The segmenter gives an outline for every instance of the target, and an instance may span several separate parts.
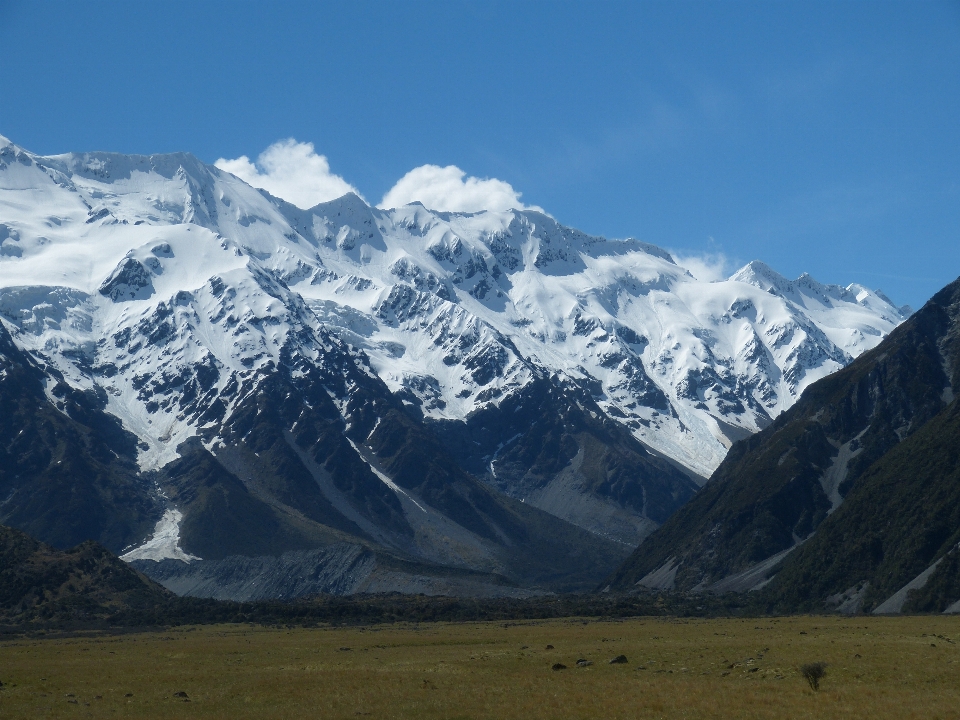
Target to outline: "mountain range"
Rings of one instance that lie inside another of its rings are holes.
[[[635,240],[608,240],[565,227],[540,211],[441,213],[416,204],[394,209],[371,208],[354,194],[303,211],[187,154],[144,156],[92,153],[42,157],[0,138],[0,521],[63,549],[92,538],[180,592],[234,598],[393,590],[493,595],[592,588],[699,491],[735,443],[775,427],[806,390],[876,347],[912,312],[861,286],[824,285],[805,275],[791,282],[756,260],[721,282],[699,282],[663,249]]]
[[[879,345],[843,369],[809,387],[798,402],[761,432],[735,445],[705,488],[644,542],[610,581],[609,587],[618,590],[669,590],[687,592],[756,591],[776,611],[850,612],[960,611],[960,414],[956,390],[960,385],[960,278],[939,292]]]

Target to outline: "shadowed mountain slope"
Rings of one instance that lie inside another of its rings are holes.
[[[640,547],[609,582],[615,589],[666,588],[681,590],[745,590],[759,587],[782,567],[767,589],[774,601],[790,608],[819,608],[830,595],[835,605],[874,607],[949,550],[958,526],[949,502],[956,492],[955,454],[957,446],[955,389],[960,381],[960,280],[943,289],[877,347],[847,367],[807,388],[798,403],[762,432],[735,445],[704,489]]]
[[[899,610],[941,612],[960,599],[960,575],[957,571],[957,547],[960,542],[960,406],[955,398],[949,406],[869,468],[851,489],[840,508],[822,523],[813,537],[794,552],[768,588],[778,607],[816,611],[823,608],[823,598],[834,596],[833,606],[853,597],[863,611],[895,612]],[[902,588],[931,568],[925,581],[883,607]]]
[[[475,411],[463,421],[431,421],[429,425],[463,468],[510,496],[564,518],[595,533],[633,547],[696,493],[698,487],[689,474],[651,453],[622,426],[607,416],[584,390],[543,377],[505,399],[500,404]]]
[[[71,547],[92,538],[116,552],[150,532],[160,511],[149,484],[139,478],[136,465],[137,439],[124,430],[118,419],[104,412],[105,398],[95,392],[81,392],[66,384],[55,370],[41,367],[16,346],[6,328],[0,322],[0,522],[13,525],[60,548]]]

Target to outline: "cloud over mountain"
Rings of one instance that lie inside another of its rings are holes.
[[[464,171],[453,165],[444,167],[428,164],[413,169],[401,178],[384,196],[378,207],[393,208],[419,201],[432,210],[454,212],[503,211],[513,209],[521,210],[528,209],[543,211],[535,206],[527,206],[520,200],[521,194],[507,182],[494,178],[467,177]]]
[[[308,209],[322,202],[330,201],[350,192],[360,195],[359,191],[338,175],[332,173],[326,156],[317,154],[312,143],[297,142],[293,137],[272,144],[258,156],[255,164],[246,155],[233,159],[220,158],[215,162],[216,167],[235,175],[254,187],[261,188],[303,209]]]
[[[713,282],[726,280],[734,269],[729,258],[722,252],[712,253],[708,252],[699,254],[672,251],[671,253],[677,265],[685,269],[698,280],[705,282]]]
[[[261,188],[303,209],[308,209],[322,202],[330,201],[350,192],[363,196],[358,190],[340,176],[332,172],[327,157],[316,152],[313,144],[290,138],[273,143],[252,162],[246,154],[234,159],[219,158],[214,166],[235,175],[254,187]],[[519,210],[533,210],[544,212],[541,207],[525,205],[521,200],[521,193],[503,180],[470,176],[454,164],[443,167],[427,164],[411,169],[384,195],[378,207],[388,209],[419,202],[432,210],[450,212],[469,212]]]

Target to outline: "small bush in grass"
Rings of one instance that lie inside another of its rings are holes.
[[[822,662],[816,662],[814,663],[808,663],[800,666],[800,671],[803,676],[808,682],[811,688],[815,691],[819,691],[819,682],[826,674],[826,664]]]

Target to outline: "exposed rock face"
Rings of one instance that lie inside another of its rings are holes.
[[[115,302],[121,302],[147,298],[154,293],[150,274],[146,267],[134,258],[129,257],[124,259],[98,289],[99,293]]]
[[[500,403],[472,413],[465,421],[433,421],[430,425],[456,457],[462,467],[508,495],[570,521],[597,534],[634,547],[696,492],[697,486],[688,475],[665,460],[651,454],[624,427],[604,414],[587,392],[575,386],[560,386],[544,378],[507,397]]]

